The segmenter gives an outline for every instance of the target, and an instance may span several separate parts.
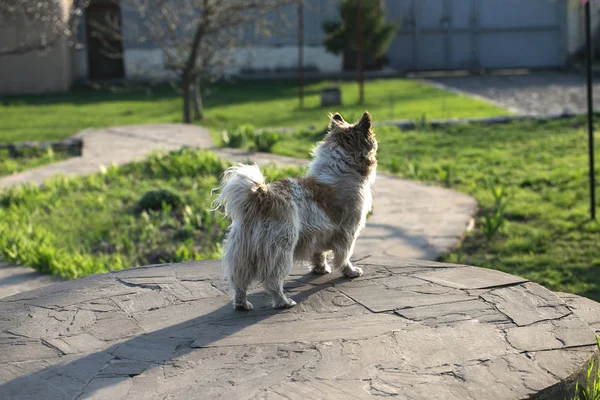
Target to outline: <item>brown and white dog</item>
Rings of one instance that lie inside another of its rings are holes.
[[[272,295],[274,308],[292,308],[296,303],[284,294],[283,283],[293,265],[294,260],[304,260],[312,262],[312,271],[317,274],[331,273],[326,257],[328,252],[333,252],[334,267],[339,268],[344,275],[351,278],[362,275],[362,269],[352,265],[350,261],[356,240],[365,223],[367,214],[372,208],[371,186],[375,179],[377,142],[371,128],[371,115],[366,111],[357,124],[349,124],[337,113],[331,116],[329,132],[313,151],[313,158],[306,176],[297,179],[287,178],[267,184],[257,165],[237,165],[226,170],[215,206],[222,209],[233,220],[224,246],[223,262],[228,280],[234,291],[233,307],[240,310],[252,310],[253,306],[247,299],[247,289],[254,280],[263,282],[265,290]]]

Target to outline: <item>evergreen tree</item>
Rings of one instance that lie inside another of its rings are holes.
[[[400,25],[398,22],[387,22],[381,0],[342,0],[339,7],[340,19],[335,21],[327,21],[323,23],[323,28],[326,34],[324,44],[327,50],[334,54],[343,54],[346,68],[351,68],[357,58],[357,53],[361,46],[363,53],[369,60],[374,61],[384,56]],[[357,31],[360,26],[362,30],[362,44]]]

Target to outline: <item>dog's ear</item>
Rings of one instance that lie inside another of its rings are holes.
[[[372,121],[370,113],[366,110],[360,121],[355,124],[355,127],[363,131],[368,132],[370,129],[372,125]]]
[[[335,114],[330,114],[330,122],[329,127],[331,128],[335,125],[339,125],[345,123],[345,122],[342,116],[338,113],[333,113]]]
[[[340,113],[336,113],[331,116],[331,119],[341,123],[345,122],[343,118]]]

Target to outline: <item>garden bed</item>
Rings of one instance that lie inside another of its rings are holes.
[[[210,152],[197,150],[183,149],[166,154],[156,154],[145,160],[118,167],[111,167],[92,175],[74,178],[59,177],[46,182],[42,187],[22,186],[6,190],[0,194],[0,258],[68,279],[140,265],[217,258],[220,254],[220,244],[228,222],[218,214],[208,211],[211,203],[211,190],[218,185],[218,180],[227,165]],[[294,168],[279,169],[270,166],[263,171],[270,178],[300,174],[301,170]]]
[[[74,155],[72,149],[60,147],[53,149],[51,145],[45,146],[18,144],[10,144],[12,145],[0,146],[0,177],[9,175],[33,168],[67,159]]]

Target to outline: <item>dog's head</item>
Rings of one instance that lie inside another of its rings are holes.
[[[339,149],[344,153],[347,163],[365,176],[370,175],[375,169],[377,164],[376,159],[376,154],[378,146],[375,136],[371,129],[372,124],[371,115],[366,111],[360,120],[354,124],[347,123],[340,114],[336,113],[330,116],[329,132],[323,141],[329,145]]]

